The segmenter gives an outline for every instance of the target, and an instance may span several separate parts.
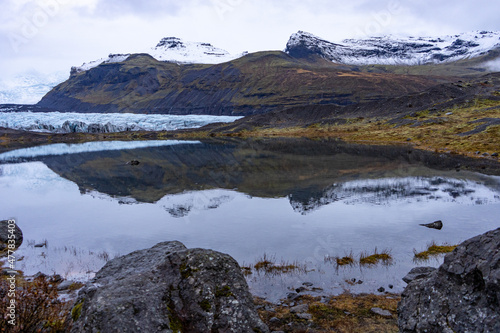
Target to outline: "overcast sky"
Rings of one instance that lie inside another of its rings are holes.
[[[162,37],[173,36],[192,41],[207,42],[233,53],[251,51],[284,49],[290,35],[300,29],[332,41],[340,41],[345,38],[390,34],[421,36],[454,34],[474,30],[500,30],[500,0],[351,0],[347,1],[307,0],[85,0],[0,0],[0,80],[34,70],[44,73],[63,71],[69,72],[71,66],[106,56],[110,53],[124,53],[144,51],[156,45]]]

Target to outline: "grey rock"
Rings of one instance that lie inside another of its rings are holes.
[[[381,293],[385,292],[385,288],[383,287],[381,287],[376,290]]]
[[[9,220],[2,220],[0,223],[0,257],[4,256],[8,254],[8,243],[9,237],[12,233],[8,231],[13,230],[15,231],[13,232],[14,238],[9,238],[15,240],[15,246],[14,250],[18,248],[22,244],[23,240],[23,234],[20,228],[15,224],[9,224]],[[9,228],[9,225],[14,225],[14,228]]]
[[[383,317],[390,318],[392,318],[392,313],[390,311],[381,309],[382,308],[375,307],[373,308],[371,308],[370,311],[375,314],[379,315]]]
[[[281,320],[280,319],[276,317],[272,317],[271,319],[270,317],[269,323],[272,324],[277,325],[275,324],[280,324],[281,322]]]
[[[287,294],[287,299],[292,300],[294,300],[298,298],[300,296],[297,293],[293,292]]]
[[[445,256],[443,264],[425,277],[411,281],[402,294],[402,299],[398,306],[398,321],[400,332],[404,333],[423,332],[500,332],[500,232],[500,228],[468,240],[459,245],[453,252]]]
[[[310,320],[312,320],[312,315],[308,313],[300,313],[296,314],[297,317],[301,319]]]
[[[73,325],[71,332],[149,332],[153,333],[158,332],[269,332],[268,328],[259,317],[245,279],[237,262],[228,255],[209,250],[199,249],[187,249],[181,242],[164,242],[156,245],[152,248],[135,252],[109,261],[84,288],[80,291],[71,314]]]
[[[500,155],[496,152],[490,155],[493,157],[497,157]]]
[[[309,282],[305,282],[301,284],[307,287],[312,287],[313,285],[313,283]]]
[[[441,220],[439,220],[434,222],[426,224],[421,224],[419,225],[424,226],[428,228],[432,228],[434,229],[441,230],[443,226],[443,224]]]
[[[431,273],[437,269],[433,267],[417,267],[410,270],[410,271],[403,279],[404,282],[409,283],[417,279],[423,278],[427,276]]]
[[[293,313],[303,313],[308,311],[309,309],[309,305],[307,304],[302,304],[300,305],[295,306],[291,308],[290,307],[290,312]]]
[[[74,282],[69,280],[66,280],[62,282],[57,286],[57,288],[59,291],[68,290],[70,287]]]

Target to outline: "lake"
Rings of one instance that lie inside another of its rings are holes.
[[[3,219],[14,218],[23,231],[25,241],[18,251],[16,268],[31,274],[41,271],[48,274],[58,273],[70,279],[88,280],[109,258],[152,246],[161,241],[177,240],[192,248],[208,248],[231,254],[242,266],[252,266],[264,259],[282,265],[295,264],[295,268],[286,273],[251,270],[247,277],[252,293],[270,300],[280,299],[306,282],[312,283],[313,294],[376,292],[381,287],[390,292],[401,292],[406,285],[401,279],[413,266],[439,266],[443,257],[439,256],[424,262],[414,261],[414,253],[425,250],[432,242],[439,244],[457,244],[471,237],[499,227],[500,197],[500,177],[469,171],[453,159],[404,147],[375,147],[347,144],[333,140],[270,139],[262,140],[228,140],[202,141],[164,141],[100,142],[39,146],[0,153],[0,197]],[[375,253],[388,253],[393,259],[372,265],[359,264],[360,256]],[[354,264],[338,267],[335,257],[353,256]],[[427,228],[419,225],[442,219],[444,227],[440,230]]]

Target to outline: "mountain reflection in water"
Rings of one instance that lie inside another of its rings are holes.
[[[21,265],[29,273],[45,265],[47,272],[67,269],[69,276],[83,276],[77,271],[95,271],[100,266],[90,259],[85,267],[75,268],[71,258],[63,261],[61,249],[71,244],[94,254],[104,251],[123,254],[167,240],[180,240],[190,247],[205,247],[228,253],[242,263],[251,263],[266,253],[286,260],[308,262],[313,272],[282,277],[258,277],[254,274],[248,278],[252,290],[258,295],[281,297],[292,286],[309,280],[329,292],[343,291],[345,279],[355,278],[364,280],[365,284],[348,287],[354,292],[372,292],[382,285],[390,282],[398,292],[405,286],[401,278],[413,265],[413,250],[422,248],[431,241],[456,243],[498,226],[497,215],[500,204],[500,178],[466,170],[467,164],[453,156],[440,156],[403,147],[374,147],[346,144],[331,140],[321,141],[284,139],[278,140],[147,141],[42,146],[0,154],[0,201],[8,207],[5,218],[16,217],[27,239],[48,240],[53,253],[40,265],[36,249],[24,247],[26,259]],[[393,266],[387,267],[334,269],[324,258],[372,251],[377,248],[390,248],[394,258]],[[429,230],[418,224],[443,219],[443,231]],[[484,170],[498,173],[494,166],[488,165]],[[61,262],[72,262],[60,269]]]

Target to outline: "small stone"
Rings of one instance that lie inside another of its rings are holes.
[[[357,283],[358,284],[363,284],[363,281],[362,280],[358,280]]]
[[[407,138],[406,141],[408,142],[413,140],[411,138]]]
[[[380,287],[380,289],[379,287],[377,291],[381,293],[385,292],[385,288],[384,287]]]
[[[54,275],[50,277],[50,281],[56,283],[63,281],[63,279],[61,275],[57,274]]]
[[[313,285],[313,283],[309,282],[305,282],[301,285],[303,285],[307,287],[312,287]]]
[[[388,285],[389,289],[393,289],[395,287],[391,284]]]
[[[269,323],[272,324],[277,325],[275,324],[280,324],[281,320],[280,319],[276,317],[272,317],[271,319],[270,317]]]
[[[478,155],[482,153],[480,151],[476,151],[475,154]]]
[[[70,287],[74,282],[69,280],[66,280],[62,282],[58,285],[57,289],[60,291],[64,290],[68,290]]]
[[[371,308],[370,311],[375,314],[379,315],[386,318],[392,318],[392,313],[390,311],[381,309],[382,308],[375,307],[373,308]]]
[[[41,248],[46,246],[46,244],[44,243],[38,243],[40,244],[35,244],[34,247],[37,248]]]
[[[300,313],[296,314],[297,317],[301,319],[310,320],[312,320],[312,315],[308,313]]]
[[[447,116],[453,115],[453,112],[449,112],[444,115],[448,115]]]
[[[293,292],[287,294],[287,299],[292,300],[294,300],[300,296],[297,293]]]
[[[293,313],[303,313],[308,311],[309,307],[309,305],[307,304],[302,304],[300,305],[295,306],[291,308],[290,307],[290,312]]]
[[[410,271],[403,279],[404,282],[409,283],[413,281],[413,280],[420,279],[425,277],[437,269],[433,267],[417,267],[410,270]]]
[[[493,157],[497,157],[500,155],[496,152],[491,155]]]
[[[137,160],[132,160],[126,163],[129,165],[135,166],[140,164],[141,163]]]
[[[485,152],[485,153],[482,154],[482,156],[486,156],[484,157],[489,156],[489,154]]]
[[[300,287],[294,290],[297,292],[298,293],[299,293],[303,291],[307,291],[307,288],[302,286],[303,287]]]

